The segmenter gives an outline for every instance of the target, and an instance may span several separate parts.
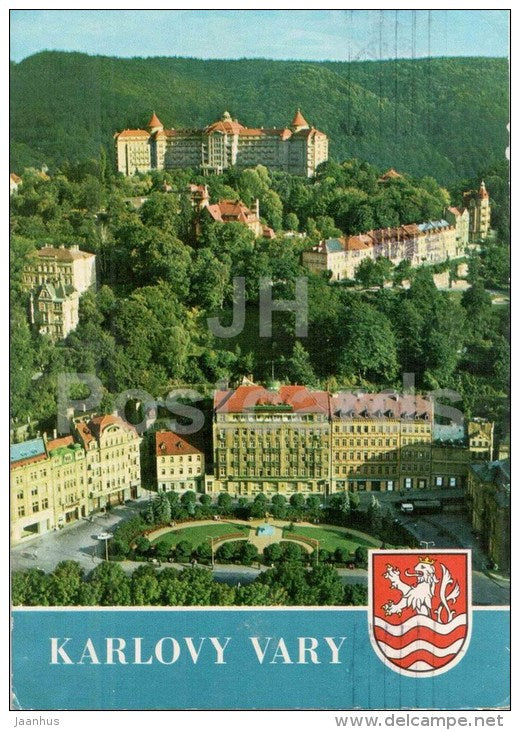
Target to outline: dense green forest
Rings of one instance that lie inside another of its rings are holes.
[[[249,126],[288,126],[297,107],[301,107],[308,121],[329,134],[331,157],[336,160],[358,157],[385,169],[391,166],[417,176],[429,175],[446,184],[477,175],[478,171],[503,158],[508,141],[507,129],[509,80],[507,59],[483,58],[446,58],[352,63],[255,60],[203,60],[179,58],[122,59],[63,52],[41,52],[11,66],[11,169],[20,174],[25,166],[48,165],[52,171],[65,161],[79,161],[98,155],[102,146],[112,161],[114,131],[146,125],[153,108],[166,126],[203,126],[220,117],[225,109]]]
[[[359,273],[359,285],[329,284],[326,277],[308,275],[308,338],[295,338],[293,313],[275,313],[272,339],[258,336],[258,289],[260,276],[274,281],[274,298],[294,299],[296,277],[309,274],[301,265],[301,251],[323,237],[440,216],[446,203],[459,200],[431,178],[402,177],[382,185],[377,182],[381,169],[357,160],[325,164],[315,180],[307,180],[261,167],[204,178],[195,170],[156,173],[128,179],[113,174],[104,154],[98,159],[76,164],[65,163],[48,178],[28,169],[11,205],[11,289],[12,293],[11,414],[18,424],[30,417],[42,428],[55,428],[57,376],[63,372],[96,373],[106,389],[103,407],[110,410],[114,395],[132,387],[162,398],[171,388],[192,385],[208,396],[219,378],[235,383],[245,374],[266,382],[274,366],[277,379],[333,389],[363,386],[373,390],[401,386],[402,372],[414,372],[418,389],[452,388],[462,395],[461,407],[467,414],[487,416],[503,423],[508,385],[509,317],[508,306],[494,306],[486,288],[508,288],[509,274],[507,168],[503,163],[484,171],[492,182],[493,223],[499,233],[470,258],[468,278],[472,286],[463,294],[436,290],[430,268],[395,267],[385,260],[384,277],[395,282],[392,288],[382,288],[381,267]],[[57,344],[31,330],[28,321],[28,294],[21,285],[21,269],[35,247],[74,244],[97,255],[100,290],[81,297],[79,327]],[[211,199],[239,197],[249,204],[258,197],[263,218],[277,232],[275,239],[256,239],[243,224],[203,222],[197,237],[194,233],[194,213],[187,189],[188,181],[208,184]],[[214,337],[207,325],[208,315],[230,320],[234,276],[246,277],[247,323],[241,335],[227,339]],[[148,198],[138,211],[127,201],[135,195]],[[410,290],[400,286],[404,277],[412,278]],[[283,231],[297,231],[289,238]],[[164,192],[165,181],[172,192]]]

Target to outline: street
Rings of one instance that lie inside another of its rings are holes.
[[[49,573],[62,560],[75,560],[88,573],[105,558],[105,541],[97,538],[104,533],[111,533],[119,522],[138,513],[149,499],[147,495],[128,504],[112,508],[107,514],[98,514],[60,530],[36,538],[27,543],[15,546],[11,551],[11,570],[16,571],[37,567]],[[486,569],[488,560],[481,550],[465,514],[442,513],[429,515],[404,515],[400,513],[398,519],[418,540],[437,548],[453,548],[468,547],[472,549],[473,567],[473,604],[478,605],[508,605],[510,601],[509,590],[509,579]],[[216,565],[213,571],[215,580],[235,585],[251,583],[265,567],[258,568],[236,565]],[[338,572],[344,584],[367,584],[367,572],[363,570],[340,568]],[[143,562],[124,561],[119,563],[125,572],[130,573]],[[388,503],[401,495],[387,494]],[[167,564],[180,569],[186,566],[178,564]]]

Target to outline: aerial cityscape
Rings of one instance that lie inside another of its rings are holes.
[[[11,346],[10,497],[12,596],[14,605],[366,605],[368,548],[472,548],[474,604],[509,604],[510,555],[509,298],[509,168],[503,153],[508,106],[508,76],[506,59],[457,57],[336,61],[201,60],[194,58],[115,58],[62,51],[42,51],[12,64],[11,221]]]

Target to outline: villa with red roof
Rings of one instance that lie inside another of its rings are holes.
[[[183,435],[164,430],[155,433],[155,450],[157,485],[159,492],[174,491],[181,493],[188,491],[203,492],[204,472],[204,453],[196,434],[191,436]]]
[[[126,176],[155,170],[192,167],[201,167],[207,172],[220,173],[231,166],[246,168],[262,164],[269,168],[307,177],[314,176],[317,166],[328,159],[328,138],[326,134],[310,125],[298,108],[290,125],[282,128],[246,127],[226,111],[221,118],[201,129],[166,128],[154,112],[145,129],[126,129],[115,134],[118,171]]]

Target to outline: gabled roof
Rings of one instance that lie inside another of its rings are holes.
[[[155,450],[156,456],[161,456],[172,455],[170,456],[189,454],[203,454],[202,449],[196,445],[197,439],[190,435],[189,439],[171,431],[158,431],[155,435]]]
[[[54,450],[62,448],[66,448],[70,446],[74,445],[74,438],[70,435],[67,436],[50,440],[47,443],[47,450],[49,453]]]
[[[391,168],[383,174],[381,176],[378,180],[378,182],[384,182],[391,179],[399,179],[403,177],[403,176],[394,169],[392,168]]]
[[[63,301],[70,297],[76,291],[72,285],[64,285],[60,283],[45,282],[37,289],[36,298],[39,299],[49,299],[54,302],[58,302]]]
[[[231,222],[235,221],[245,223],[251,223],[257,220],[256,214],[252,211],[240,200],[221,200],[217,203],[206,206],[206,209],[214,220],[220,222]]]

